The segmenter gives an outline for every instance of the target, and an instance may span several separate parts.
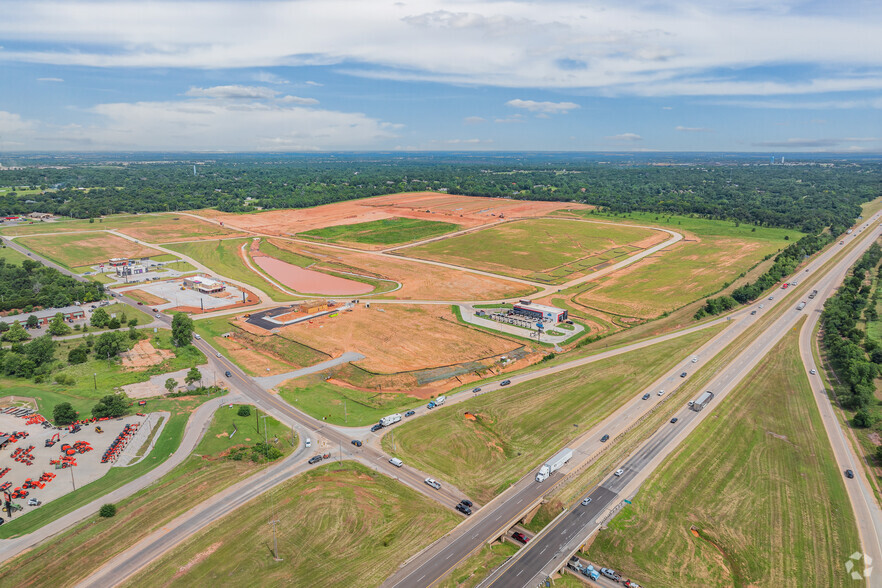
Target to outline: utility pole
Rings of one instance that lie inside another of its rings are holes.
[[[257,431],[258,435],[260,431],[259,412],[260,412],[258,407],[256,405],[255,407],[255,411],[257,428]]]

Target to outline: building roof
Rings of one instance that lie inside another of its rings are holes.
[[[195,276],[188,278],[191,282],[197,283],[203,285],[207,287],[212,287],[221,286],[224,284],[217,280],[211,278],[199,276]]]
[[[514,308],[518,308],[531,310],[542,313],[549,312],[555,314],[559,313],[564,312],[564,310],[553,306],[538,304],[531,302],[527,304],[522,301],[522,302],[514,304]]]
[[[84,313],[83,307],[78,306],[66,306],[66,307],[54,309],[45,309],[36,311],[29,313],[0,317],[0,322],[3,322],[11,324],[17,320],[21,323],[25,323],[29,316],[33,315],[40,319],[53,317],[60,312],[63,314],[78,313]]]

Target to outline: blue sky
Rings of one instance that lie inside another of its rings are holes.
[[[823,151],[882,152],[882,3],[869,0],[808,1],[792,0],[619,1],[411,0],[396,2],[325,0],[269,1],[0,1],[0,150],[183,150],[206,151],[441,150]]]

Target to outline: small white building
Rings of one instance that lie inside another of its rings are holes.
[[[122,277],[134,275],[143,274],[147,272],[147,268],[143,264],[137,263],[136,264],[120,266],[115,266],[116,277]]]
[[[218,293],[224,291],[226,287],[223,282],[211,278],[200,276],[193,276],[184,278],[183,284],[185,288],[192,289],[204,294],[209,294]]]

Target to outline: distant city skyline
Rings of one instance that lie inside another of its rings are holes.
[[[0,21],[0,151],[306,151],[363,150],[697,151],[882,153],[882,4],[868,0],[761,2],[757,0],[637,2],[587,1],[453,1],[359,2],[332,0],[221,2],[210,0],[139,2],[0,1],[4,17]]]

